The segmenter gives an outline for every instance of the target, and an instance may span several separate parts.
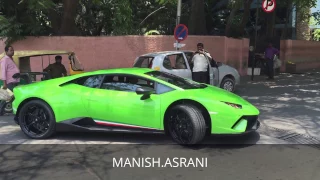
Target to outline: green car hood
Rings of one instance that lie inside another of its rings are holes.
[[[225,113],[234,113],[239,114],[239,117],[241,114],[252,115],[259,114],[259,110],[253,105],[252,104],[241,97],[228,91],[222,89],[217,87],[209,86],[203,89],[199,89],[187,90],[178,97],[180,98],[189,97],[189,98],[197,101],[203,104],[208,110],[213,112],[217,110],[217,108],[224,111],[228,111]],[[230,106],[224,106],[226,102],[227,103],[228,103],[240,105],[243,108],[239,109],[236,109]]]
[[[214,100],[231,103],[242,105],[252,105],[247,101],[245,100],[241,97],[235,94],[220,88],[212,86],[208,86],[208,87],[204,89],[205,90],[201,92],[205,98],[206,97],[207,97]]]

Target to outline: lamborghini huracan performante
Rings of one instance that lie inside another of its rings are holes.
[[[170,136],[177,144],[196,144],[201,142],[205,136],[213,134],[241,134],[257,130],[260,125],[258,120],[259,110],[247,101],[236,95],[220,88],[209,85],[197,83],[193,81],[164,72],[156,71],[146,68],[121,68],[117,69],[101,70],[90,72],[19,86],[14,89],[14,97],[13,108],[16,123],[20,125],[21,130],[29,137],[35,139],[42,139],[51,137],[55,132],[79,130],[88,131],[128,132],[153,133],[164,133]]]

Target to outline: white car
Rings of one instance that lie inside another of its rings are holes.
[[[185,78],[192,80],[192,65],[191,61],[194,53],[194,51],[164,51],[160,52],[156,52],[142,55],[136,58],[133,66],[135,67],[148,68],[169,73]],[[235,91],[237,85],[240,84],[240,76],[238,72],[235,68],[213,60],[211,62],[208,58],[209,65],[208,70],[209,81],[208,84],[219,87],[228,91],[233,92]]]

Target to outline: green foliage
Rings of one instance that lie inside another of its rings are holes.
[[[314,30],[312,34],[313,36],[313,40],[316,41],[320,41],[320,29],[315,29],[317,30]]]
[[[150,30],[158,30],[160,34],[172,34],[175,26],[176,20],[176,13],[177,8],[176,3],[177,2],[169,0],[165,2],[165,1],[162,2],[158,1],[155,3],[148,2],[144,0],[132,0],[132,4],[133,22],[133,27],[136,31],[135,30],[135,34],[139,34],[141,35]]]
[[[24,36],[34,35],[35,36],[45,34],[48,28],[46,11],[54,5],[51,0],[27,0],[29,1],[23,0],[20,1],[16,0],[3,0],[0,6],[1,11],[0,20],[0,35],[1,39],[6,39],[5,43],[9,44],[13,42],[24,38]]]
[[[314,25],[320,25],[320,12],[318,11],[319,12],[314,12],[311,16],[313,17],[315,22],[314,21]]]
[[[161,5],[165,5],[169,3],[170,4],[177,4],[178,0],[156,0],[157,3]]]
[[[160,34],[166,34],[173,30],[169,29],[175,24],[175,18],[176,8],[176,2],[171,0],[167,1],[162,1],[158,0],[152,3],[144,0],[95,0],[80,0],[78,14],[76,18],[76,23],[79,29],[82,33],[82,35],[96,36],[105,35],[125,35],[138,34],[142,35],[146,31],[156,29],[162,32]]]
[[[168,35],[172,35],[176,22],[177,4],[178,0],[157,0],[153,1],[139,0],[78,0],[77,10],[77,14],[74,18],[78,29],[81,35],[88,36],[115,35],[143,35],[157,30],[159,34]],[[52,27],[60,22],[53,23],[53,19],[57,19],[61,21],[63,11],[63,7],[58,7],[56,3],[60,3],[64,0],[0,0],[0,37],[5,38],[7,43],[11,43],[27,36],[34,36],[49,35],[61,27]],[[216,6],[222,1],[218,0],[206,0],[205,3],[206,22],[208,31],[220,35],[224,35],[221,33],[225,28],[229,11],[226,6],[222,5]],[[277,6],[287,6],[292,2],[296,8],[309,8],[315,6],[317,0],[282,0],[277,2]],[[188,20],[190,15],[191,5],[191,0],[183,1],[182,10],[181,23],[188,25]],[[231,32],[237,35],[237,29],[242,18],[242,13],[236,13],[232,21]],[[243,4],[243,0],[232,0],[229,4],[229,8],[235,8],[239,9]],[[53,17],[49,10],[54,10],[58,13],[58,18]],[[319,23],[320,13],[314,14],[317,25]],[[307,10],[304,14],[308,16]]]
[[[82,35],[89,36],[97,36],[105,34],[110,34],[112,31],[112,20],[110,17],[113,15],[112,10],[113,6],[111,2],[106,0],[80,0],[79,6],[78,9],[78,14],[76,18],[76,23],[78,27],[82,33]]]
[[[315,29],[312,33],[312,37],[314,41],[320,41],[320,29]],[[309,25],[313,26],[317,25],[318,22],[316,21],[315,17],[311,17],[309,23]]]
[[[113,21],[112,27],[113,25],[113,30],[112,34],[115,35],[126,35],[130,34],[135,31],[134,30],[132,27],[133,24],[132,19],[133,19],[132,15],[132,11],[131,7],[130,0],[116,0],[114,3],[114,13],[112,23]]]

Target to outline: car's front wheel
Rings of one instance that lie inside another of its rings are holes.
[[[220,85],[221,88],[230,92],[234,92],[235,88],[235,82],[232,78],[228,77],[227,77],[223,78],[223,79],[221,83],[221,87]]]
[[[56,125],[54,113],[48,104],[40,100],[32,100],[23,105],[19,113],[19,121],[20,127],[24,134],[31,138],[36,139],[44,139],[48,138],[54,134],[55,132],[55,123]]]
[[[169,134],[173,139],[173,140],[179,144],[186,145],[191,145],[199,143],[203,140],[206,134],[206,125],[205,120],[200,110],[194,106],[190,105],[182,104],[174,106],[170,111],[169,116],[166,122],[166,127]]]

